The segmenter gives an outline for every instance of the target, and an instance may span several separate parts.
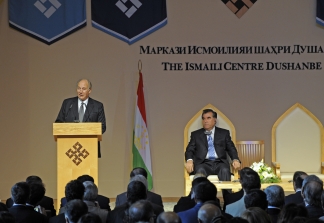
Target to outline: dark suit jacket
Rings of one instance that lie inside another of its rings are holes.
[[[267,212],[269,215],[271,219],[272,223],[277,223],[278,217],[279,214],[281,210],[279,209],[273,208],[269,208],[268,207]]]
[[[148,191],[147,194],[147,198],[146,200],[150,201],[152,203],[160,206],[163,207],[163,204],[161,196],[155,193]],[[126,203],[127,199],[127,192],[124,192],[124,193],[117,195],[116,199],[116,203],[115,205],[116,207],[122,205]]]
[[[102,124],[102,132],[103,134],[106,130],[106,122],[103,104],[102,103],[92,99],[93,98],[89,98],[85,113],[83,118],[83,122],[101,122]],[[54,122],[74,122],[79,119],[78,108],[78,97],[72,97],[74,98],[69,98],[64,100],[61,108],[57,118]],[[100,145],[98,142],[98,157],[101,157],[100,149]]]
[[[192,208],[196,205],[196,203],[194,199],[191,199],[191,193],[188,194],[190,195],[183,197],[182,196],[174,207],[172,211],[176,213],[188,210]]]
[[[65,215],[63,212],[62,214],[58,214],[58,215],[49,219],[49,223],[66,223],[65,216]]]
[[[54,208],[54,202],[52,198],[45,196],[35,205],[39,205],[46,209],[47,210],[51,211],[51,216],[55,216],[56,214],[56,210]],[[12,198],[8,198],[6,202],[6,204],[7,208],[8,208],[12,207],[14,202],[13,202]]]
[[[21,205],[16,205],[9,208],[9,212],[13,215],[15,219],[15,223],[47,223],[48,221],[47,217],[44,215],[37,212],[33,209],[33,207]]]
[[[205,160],[208,150],[208,144],[206,135],[204,134],[205,130],[202,128],[191,133],[191,138],[189,143],[186,149],[185,156],[185,160],[192,159],[195,165],[196,166],[200,164]],[[214,145],[218,158],[222,160],[222,162],[229,165],[226,154],[228,154],[232,160],[235,159],[239,160],[238,156],[237,151],[233,142],[232,141],[228,130],[222,129],[215,126],[214,141]]]
[[[324,216],[324,212],[322,208],[321,207],[317,207],[309,205],[307,206],[306,207],[306,208],[308,212],[308,217],[311,218],[318,218],[322,216]]]
[[[301,191],[296,192],[295,194],[291,194],[285,197],[285,205],[290,204],[288,203],[293,203],[297,204],[304,203],[304,201],[301,194]]]
[[[198,212],[200,208],[203,204],[202,203],[198,203],[192,208],[188,210],[181,212],[177,213],[182,222],[187,223],[196,223],[198,222],[197,215],[198,217]]]
[[[239,200],[244,196],[244,192],[242,188],[241,190],[235,193],[226,193],[223,198],[224,200],[223,212],[224,211],[226,211],[226,206],[235,202]]]
[[[116,206],[114,210],[108,213],[107,221],[105,222],[110,223],[120,223],[124,222],[123,220],[125,216],[125,212],[128,208],[128,207],[127,203],[125,203],[120,206]],[[153,206],[154,213],[157,217],[160,213],[164,212],[164,209],[160,206],[153,203],[150,204]]]
[[[109,211],[111,211],[110,204],[109,206],[110,201],[111,200],[107,197],[100,195],[98,195],[96,201],[97,199],[97,203],[98,202],[101,209],[105,209]],[[61,198],[61,204],[60,206],[61,208],[65,206],[67,202],[66,198],[64,197],[65,198]]]

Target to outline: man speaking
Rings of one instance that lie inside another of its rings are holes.
[[[218,175],[219,180],[224,181],[230,181],[231,177],[230,169],[230,165],[227,159],[227,153],[233,161],[232,164],[235,169],[240,167],[240,162],[238,156],[237,151],[232,141],[228,130],[222,129],[215,126],[216,125],[217,113],[211,109],[204,109],[202,115],[202,120],[203,128],[195,131],[191,133],[191,138],[189,143],[186,149],[185,155],[185,159],[186,163],[185,166],[188,173],[202,173],[207,176],[210,175]]]
[[[92,99],[93,98],[89,98],[92,88],[91,82],[87,79],[80,79],[77,84],[77,97],[69,98],[64,100],[61,108],[57,118],[55,122],[102,122],[102,133],[106,132],[106,122],[105,117],[104,108],[102,103]],[[98,142],[98,157],[101,157],[100,149],[100,145]]]

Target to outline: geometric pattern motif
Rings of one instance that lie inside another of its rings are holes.
[[[222,0],[223,3],[239,18],[241,18],[253,5],[257,0]]]
[[[119,0],[115,5],[123,12],[124,12],[127,17],[129,18],[136,12],[139,7],[141,7],[142,3],[140,1],[136,0],[131,0],[129,1],[133,3],[133,4],[130,8],[126,8],[128,7],[124,4],[129,0],[121,0],[121,1]]]
[[[45,7],[44,4],[47,0],[39,0],[41,1],[36,1],[34,4],[34,6],[40,10],[47,18],[50,18],[53,14],[61,5],[61,3],[56,0],[49,0],[49,1],[51,4],[52,5],[48,8]]]
[[[81,156],[84,159],[88,157],[89,156],[89,152],[86,149],[80,150],[84,147],[78,142],[76,142],[74,146],[73,144],[73,149],[71,148],[65,153],[70,159],[73,158],[72,161],[78,166],[82,161]]]

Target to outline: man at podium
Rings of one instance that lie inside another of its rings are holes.
[[[106,122],[103,104],[100,102],[93,99],[89,97],[92,89],[92,83],[87,79],[82,79],[77,82],[77,97],[69,98],[64,100],[61,108],[57,118],[55,122],[102,122],[102,133],[106,132]],[[98,142],[98,156],[101,157],[100,149],[100,145]]]

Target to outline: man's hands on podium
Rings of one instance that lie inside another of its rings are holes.
[[[234,161],[233,159],[232,165],[234,168],[235,169],[236,169],[240,167],[240,162],[239,161],[235,159]]]
[[[188,173],[194,172],[193,171],[194,167],[193,160],[189,160],[185,163],[185,167]]]

